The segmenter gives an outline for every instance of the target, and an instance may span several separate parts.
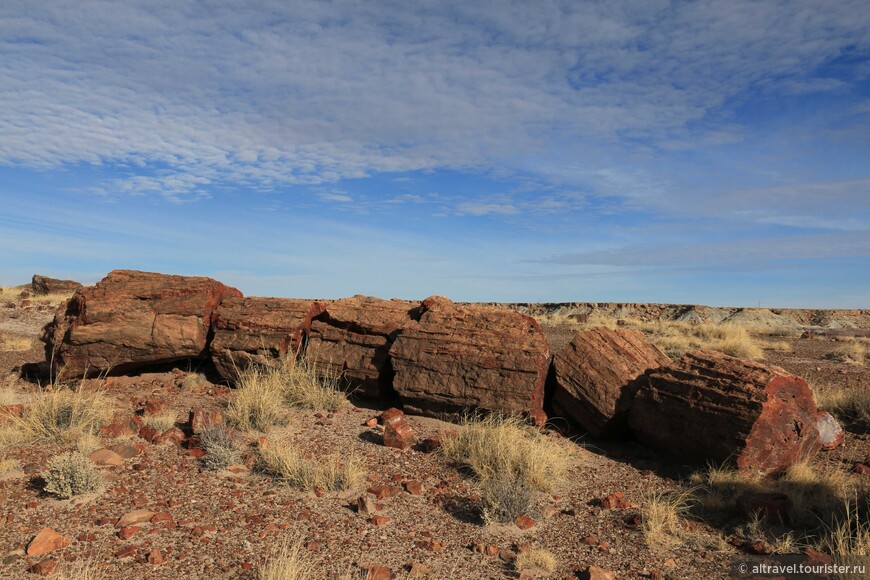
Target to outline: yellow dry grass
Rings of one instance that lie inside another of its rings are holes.
[[[311,553],[305,550],[301,539],[286,540],[274,554],[257,570],[257,580],[310,580],[316,578],[315,560]]]
[[[176,412],[171,410],[167,410],[153,415],[146,415],[142,417],[143,423],[155,429],[158,433],[162,433],[175,426],[178,416]]]
[[[20,297],[22,292],[28,292],[29,294],[26,299],[37,304],[48,304],[52,306],[57,306],[71,298],[72,293],[63,293],[37,294],[33,293],[29,285],[15,287],[0,287],[0,301],[6,302],[7,301],[18,303],[25,298]]]
[[[854,340],[847,341],[842,345],[829,352],[824,355],[825,359],[848,364],[861,365],[865,364],[867,350],[865,345],[862,341]]]
[[[29,351],[35,343],[34,339],[30,337],[21,335],[0,332],[0,351],[11,351],[20,352]]]
[[[857,506],[857,502],[852,500],[845,500],[843,506],[841,517],[833,517],[830,523],[825,525],[825,531],[817,545],[822,550],[833,555],[839,563],[844,564],[855,562],[857,558],[865,558],[870,556],[870,522],[866,517],[866,513],[862,516]]]
[[[227,419],[241,429],[254,429],[263,431],[282,422],[284,415],[282,408],[289,406],[328,411],[335,411],[347,401],[345,395],[339,388],[337,378],[319,375],[313,366],[287,355],[274,367],[253,366],[240,372],[237,382],[238,388],[227,409]]]
[[[44,392],[32,398],[21,417],[9,416],[10,427],[16,431],[19,438],[25,440],[34,440],[63,443],[71,443],[88,434],[96,434],[102,426],[111,421],[113,409],[112,401],[101,391],[85,391],[56,387],[52,390]]]
[[[538,570],[550,574],[555,571],[557,565],[557,561],[554,555],[550,551],[540,547],[530,547],[518,554],[513,566],[520,572]]]
[[[105,571],[94,562],[86,560],[78,560],[71,562],[62,561],[59,571],[53,578],[60,580],[104,580],[108,577]]]
[[[817,384],[812,386],[816,402],[818,407],[832,414],[843,422],[870,429],[870,383],[865,382],[854,385],[847,385],[832,383]]]
[[[21,471],[21,464],[19,460],[12,458],[0,458],[0,479],[11,474]]]
[[[260,468],[280,481],[294,488],[309,491],[319,488],[329,491],[342,491],[355,487],[365,479],[365,470],[361,462],[353,456],[333,454],[321,454],[315,457],[309,457],[303,454],[293,442],[285,439],[272,442],[264,448],[260,448]]]
[[[549,491],[560,485],[565,479],[571,454],[567,447],[547,438],[517,418],[498,415],[464,420],[457,431],[444,436],[441,451],[447,459],[466,465],[471,468],[482,482],[497,476],[507,475],[536,490]]]
[[[672,358],[679,358],[685,353],[697,350],[711,350],[746,359],[760,359],[763,355],[762,349],[746,328],[732,324],[692,324],[668,321],[659,321],[654,323],[643,323],[638,326],[655,345]]]
[[[682,542],[684,535],[682,523],[683,519],[690,511],[697,500],[694,489],[680,489],[671,491],[649,493],[642,501],[642,531],[646,542],[650,549],[657,550],[670,548]]]

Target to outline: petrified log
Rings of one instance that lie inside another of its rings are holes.
[[[456,415],[466,409],[478,409],[530,415],[539,421],[544,419],[543,406],[544,385],[550,361],[548,344],[535,320],[512,310],[475,305],[458,305],[443,297],[430,297],[421,304],[419,321],[410,323],[399,335],[390,351],[394,373],[393,386],[406,409],[417,413],[436,416]]]
[[[310,335],[306,351],[306,359],[322,373],[341,378],[342,383],[357,394],[369,397],[377,397],[391,388],[392,370],[388,355],[391,346],[398,335],[412,320],[411,314],[418,308],[420,304],[399,300],[386,300],[358,295],[351,298],[339,300],[326,305],[322,313],[312,321]]]
[[[302,347],[303,337],[310,329],[312,318],[322,311],[324,305],[318,301],[280,298],[243,297],[229,297],[223,301],[217,310],[213,326],[214,334],[210,349],[213,362],[221,377],[227,380],[236,380],[238,372],[252,365],[267,366],[274,364],[286,353],[298,353]]]
[[[109,372],[121,373],[150,364],[172,362],[188,358],[202,358],[207,356],[208,337],[215,310],[225,296],[241,296],[240,292],[209,278],[178,276],[115,269],[94,287],[81,287],[66,304],[60,306],[53,321],[44,328],[41,338],[46,345],[46,356],[57,376],[62,379]]]
[[[578,333],[569,345],[554,357],[556,384],[552,401],[554,412],[576,422],[594,437],[607,436],[616,436],[628,433],[627,412],[631,400],[648,371],[670,363],[670,359],[649,342],[639,330],[596,328]]]
[[[71,294],[83,285],[75,281],[56,279],[35,274],[32,278],[31,288],[34,294]]]
[[[646,385],[638,391],[631,404],[629,414],[630,427],[640,441],[662,451],[691,461],[706,462],[733,461],[741,472],[767,475],[780,473],[805,456],[817,452],[820,447],[817,419],[818,413],[811,390],[804,380],[777,367],[744,360],[718,353],[702,351],[688,354],[675,363],[652,372]]]

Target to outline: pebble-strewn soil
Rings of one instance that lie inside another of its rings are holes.
[[[637,507],[604,509],[597,500],[621,491],[630,504],[642,504],[652,491],[671,488],[688,470],[632,442],[601,443],[574,433],[547,432],[547,436],[562,440],[572,459],[568,486],[548,497],[532,528],[524,531],[513,525],[483,526],[480,517],[477,482],[435,453],[385,448],[381,441],[381,427],[365,425],[381,411],[356,401],[332,415],[294,409],[284,433],[311,454],[333,452],[361,457],[368,473],[365,485],[345,493],[306,494],[275,483],[265,475],[238,467],[237,472],[207,472],[188,448],[174,444],[155,445],[138,438],[102,441],[101,445],[133,444],[137,454],[120,466],[104,468],[105,491],[92,496],[63,502],[43,494],[39,477],[60,446],[34,445],[9,449],[4,456],[20,460],[24,472],[0,481],[0,578],[27,577],[29,567],[49,559],[91,561],[113,578],[254,578],[258,564],[285,538],[302,538],[325,578],[372,564],[389,567],[396,578],[413,562],[427,565],[435,578],[519,578],[507,553],[527,545],[547,547],[559,562],[554,578],[574,577],[590,563],[614,572],[621,578],[727,578],[733,551],[718,551],[718,531],[702,523],[692,524],[695,542],[661,551],[649,550],[637,525]],[[120,408],[135,412],[140,402],[149,398],[177,411],[181,422],[192,409],[223,408],[231,390],[203,381],[180,385],[179,377],[190,369],[107,379],[105,387]],[[870,374],[866,367],[830,362],[821,357],[836,345],[826,339],[790,339],[793,352],[770,352],[768,360],[814,382],[827,380],[866,389]],[[421,496],[406,491],[378,501],[387,524],[377,525],[351,507],[351,502],[376,484],[401,485],[415,480],[424,484]],[[27,352],[0,352],[0,374],[22,402],[41,387],[16,377],[19,366],[42,359],[41,344],[36,341]],[[36,337],[51,310],[0,308],[0,330]],[[818,461],[848,471],[870,451],[870,435],[849,433],[840,449],[820,455]],[[45,526],[73,540],[67,548],[36,557],[23,555],[27,544]],[[114,524],[124,513],[141,509],[169,514],[167,521],[141,524],[133,535],[123,540]],[[410,416],[408,422],[422,440],[450,426],[434,419]],[[475,552],[474,545],[495,546],[503,557]],[[547,329],[557,342],[566,342],[565,330]]]

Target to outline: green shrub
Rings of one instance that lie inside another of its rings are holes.
[[[78,452],[72,452],[59,455],[49,460],[47,473],[43,476],[45,481],[44,491],[48,493],[64,499],[97,491],[102,485],[102,478],[99,471],[86,456]]]

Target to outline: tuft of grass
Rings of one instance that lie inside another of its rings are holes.
[[[0,351],[11,351],[20,352],[29,351],[35,343],[31,337],[14,334],[4,333],[0,333]]]
[[[359,460],[352,456],[333,454],[320,455],[316,457],[306,457],[290,440],[282,440],[271,443],[268,447],[260,449],[260,466],[263,471],[292,487],[307,491],[319,488],[329,491],[343,491],[354,487],[363,481],[365,474],[364,468]]]
[[[200,444],[206,453],[202,460],[205,468],[211,470],[219,470],[224,469],[241,461],[242,446],[232,431],[223,426],[211,426],[204,429],[199,435]]]
[[[550,491],[564,482],[571,454],[567,448],[544,436],[517,418],[498,415],[490,415],[483,418],[473,418],[464,420],[458,431],[443,437],[441,452],[448,459],[468,466],[483,483],[495,477],[504,477],[521,482],[533,490]]]
[[[518,554],[514,564],[517,571],[538,570],[551,574],[555,571],[557,564],[555,556],[548,550],[538,547],[531,547]]]
[[[843,422],[870,430],[870,383],[864,382],[856,385],[822,384],[813,386],[814,395],[818,408],[827,411]]]
[[[111,421],[113,406],[109,398],[101,391],[92,391],[74,390],[57,387],[54,390],[42,393],[32,399],[21,417],[9,416],[11,423],[18,431],[22,439],[62,443],[74,442],[86,434],[96,434],[100,428]]]
[[[0,387],[0,407],[14,404],[17,398],[15,392],[12,388],[6,387]]]
[[[92,561],[82,560],[77,560],[73,562],[63,561],[57,574],[54,578],[58,580],[103,580],[107,578],[105,571]]]
[[[684,529],[682,525],[683,518],[687,516],[697,501],[694,489],[681,489],[677,490],[651,493],[642,501],[642,532],[649,547],[654,550],[659,549],[669,548],[681,542],[684,535]]]
[[[283,389],[277,373],[273,370],[259,367],[251,367],[241,372],[237,382],[238,387],[228,405],[226,416],[227,421],[240,429],[264,431],[271,427],[282,423],[283,419],[282,407],[284,403]]]
[[[162,433],[176,425],[178,416],[176,412],[171,410],[167,410],[154,415],[145,415],[141,418],[144,424],[153,428],[159,433]]]
[[[86,456],[79,452],[70,452],[53,457],[48,463],[48,470],[43,477],[46,483],[44,488],[45,492],[63,499],[94,492],[102,487],[102,478],[100,472]]]
[[[257,570],[257,580],[311,580],[315,578],[315,560],[309,552],[305,550],[301,538],[293,541],[285,541],[273,556],[267,559],[265,563]]]
[[[90,432],[84,432],[75,440],[76,449],[80,452],[86,455],[102,447],[102,442],[99,436]]]
[[[862,341],[852,340],[823,355],[824,359],[843,363],[859,365],[864,365],[866,357],[866,349]]]
[[[538,507],[538,492],[532,489],[521,480],[516,479],[510,474],[502,473],[488,479],[482,486],[483,506],[482,515],[485,523],[508,523],[513,521],[521,515],[535,515]]]
[[[763,350],[745,327],[732,324],[692,324],[670,321],[658,321],[654,323],[642,323],[639,328],[647,334],[651,341],[671,358],[678,358],[689,352],[702,349],[715,351],[745,359],[760,359],[763,355]]]
[[[287,355],[274,367],[253,366],[240,372],[237,382],[238,388],[228,407],[227,420],[241,429],[253,429],[264,431],[274,425],[281,424],[283,417],[282,408],[288,406],[325,411],[334,411],[346,402],[346,397],[339,387],[340,379],[319,373],[314,365],[304,361],[297,361],[293,355]]]
[[[19,460],[12,458],[0,458],[0,480],[4,477],[20,471],[21,469],[21,464]]]
[[[839,515],[832,517],[830,523],[825,525],[824,532],[818,544],[819,549],[832,555],[840,563],[848,563],[853,561],[857,558],[865,558],[870,555],[870,522],[867,518],[865,513],[863,518],[856,501],[845,500]]]

